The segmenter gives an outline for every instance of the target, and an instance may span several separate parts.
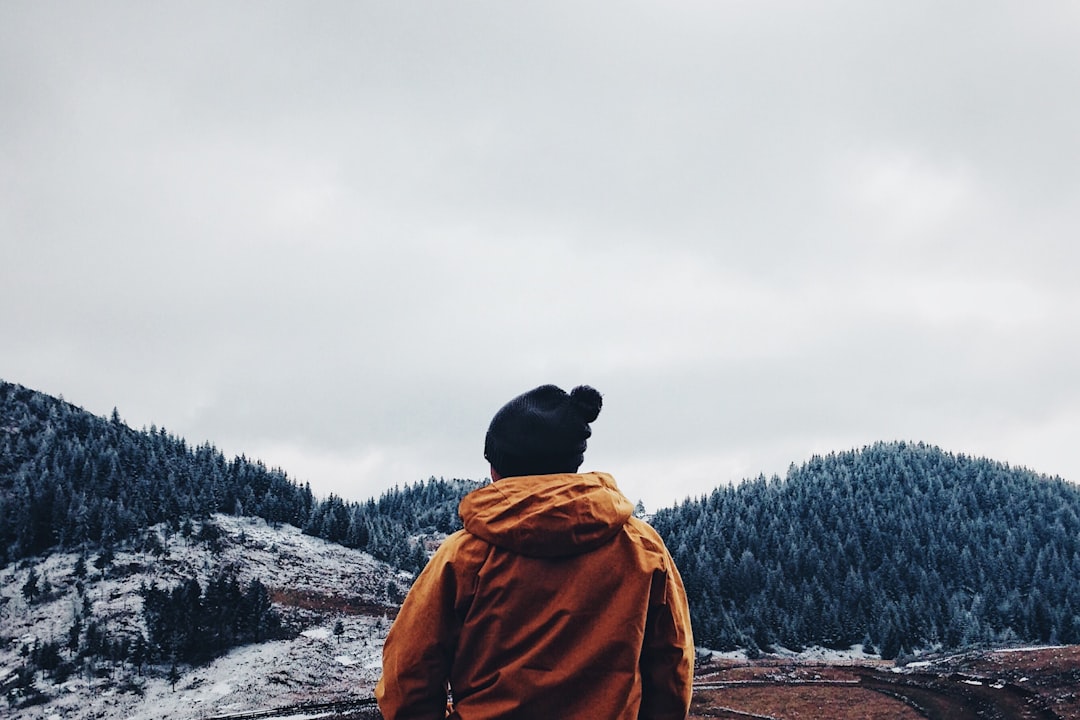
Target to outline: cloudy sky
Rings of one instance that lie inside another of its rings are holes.
[[[916,440],[1080,481],[1080,6],[1072,0],[997,1],[435,2],[5,2],[0,3],[0,378],[64,398],[102,416],[115,408],[134,427],[151,425],[283,468],[321,493],[361,499],[430,476],[484,478],[483,435],[492,414],[509,398],[538,384],[592,384],[606,396],[583,469],[609,470],[630,497],[656,508],[759,473],[782,473],[816,453],[847,450],[879,440]]]

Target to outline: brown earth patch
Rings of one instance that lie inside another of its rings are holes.
[[[859,660],[835,665],[772,657],[751,661],[707,660],[699,664],[696,674],[692,718],[773,718],[777,720],[800,718],[871,719],[882,718],[944,720],[980,720],[988,717],[1003,720],[1080,720],[1080,646],[1009,652],[978,652],[935,658],[916,667],[896,668],[891,662]]]
[[[920,720],[924,717],[901,701],[855,685],[817,684],[791,684],[768,683],[759,685],[733,686],[720,689],[695,691],[689,718],[773,718],[777,720],[821,720],[827,717],[831,720]]]
[[[394,606],[385,606],[366,602],[359,598],[352,598],[334,594],[326,594],[303,590],[278,589],[269,591],[270,598],[273,603],[284,606],[324,612],[335,612],[352,615],[361,615],[375,617],[387,617],[392,619],[396,616],[398,608]]]
[[[947,658],[939,664],[948,671],[1009,685],[1038,697],[1061,720],[1080,720],[1080,645],[1058,647],[1036,648],[1020,650],[973,652]]]

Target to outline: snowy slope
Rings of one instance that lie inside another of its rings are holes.
[[[56,554],[0,569],[0,685],[8,687],[22,663],[21,650],[38,642],[65,641],[77,610],[88,603],[93,617],[104,623],[109,636],[142,630],[140,585],[152,583],[170,587],[186,577],[197,577],[205,589],[206,579],[222,568],[232,570],[242,585],[255,577],[265,585],[295,638],[237,648],[205,667],[179,667],[182,675],[173,688],[163,667],[147,667],[142,676],[127,664],[100,663],[96,670],[78,672],[60,686],[37,673],[34,684],[50,701],[15,710],[0,699],[0,715],[20,719],[149,718],[197,718],[299,703],[369,698],[378,675],[381,645],[396,605],[412,580],[364,553],[307,536],[291,526],[271,527],[259,519],[216,516],[212,520],[224,533],[216,548],[173,533],[164,541],[168,551],[162,558],[140,552],[117,551],[112,567],[103,576],[89,560],[83,595],[76,592],[75,554]],[[48,590],[30,604],[21,592],[32,567]],[[340,619],[344,633],[332,632]]]

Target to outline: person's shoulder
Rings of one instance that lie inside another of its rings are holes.
[[[487,556],[491,546],[487,542],[463,529],[446,537],[439,546],[431,560],[445,563],[474,562],[480,561]]]
[[[656,530],[646,522],[636,517],[629,517],[624,526],[624,531],[633,539],[646,550],[663,555],[667,555],[667,548],[662,538]]]

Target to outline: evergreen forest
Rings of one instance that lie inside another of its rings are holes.
[[[687,587],[697,645],[720,650],[823,647],[843,649],[859,643],[889,659],[926,649],[1021,643],[1080,643],[1080,487],[987,459],[956,455],[925,444],[890,442],[814,458],[781,477],[751,479],[659,511],[650,518],[672,552]],[[439,536],[461,528],[456,504],[478,481],[435,479],[399,486],[365,502],[315,497],[309,486],[243,456],[228,460],[209,442],[194,447],[162,428],[130,429],[118,414],[100,418],[60,399],[0,380],[0,566],[61,550],[108,558],[113,549],[148,542],[145,529],[161,522],[184,534],[218,513],[260,517],[271,523],[289,523],[312,535],[365,551],[399,568],[417,573],[426,561],[425,535]],[[227,645],[269,637],[278,630],[258,587],[240,587],[223,578],[210,587],[146,588],[147,657],[187,658],[194,646],[220,653]],[[32,601],[36,587],[23,589]]]
[[[238,645],[260,642],[278,637],[281,631],[281,619],[272,606],[268,591],[259,579],[252,580],[244,588],[234,578],[222,573],[211,578],[204,590],[196,579],[190,578],[169,589],[152,586],[142,588],[143,610],[147,631],[145,659],[152,662],[177,662],[198,663],[207,661]]]
[[[312,535],[364,551],[413,573],[423,567],[427,556],[415,536],[427,532],[451,532],[460,527],[456,504],[478,481],[431,479],[387,490],[378,500],[346,501],[334,495],[318,500],[308,485],[295,482],[283,471],[242,456],[229,460],[209,442],[193,447],[159,427],[135,430],[123,423],[117,410],[106,420],[60,399],[0,380],[0,565],[54,550],[97,549],[140,540],[143,528],[165,522],[176,532],[186,520],[205,520],[215,513],[260,517],[272,523],[289,523]]]
[[[860,450],[817,456],[780,479],[760,477],[657,512],[651,521],[665,539],[685,580],[698,644],[717,649],[765,650],[779,646],[796,650],[812,645],[841,649],[860,643],[890,659],[923,649],[1023,643],[1080,643],[1080,487],[985,459],[952,454],[926,444],[878,443]]]

